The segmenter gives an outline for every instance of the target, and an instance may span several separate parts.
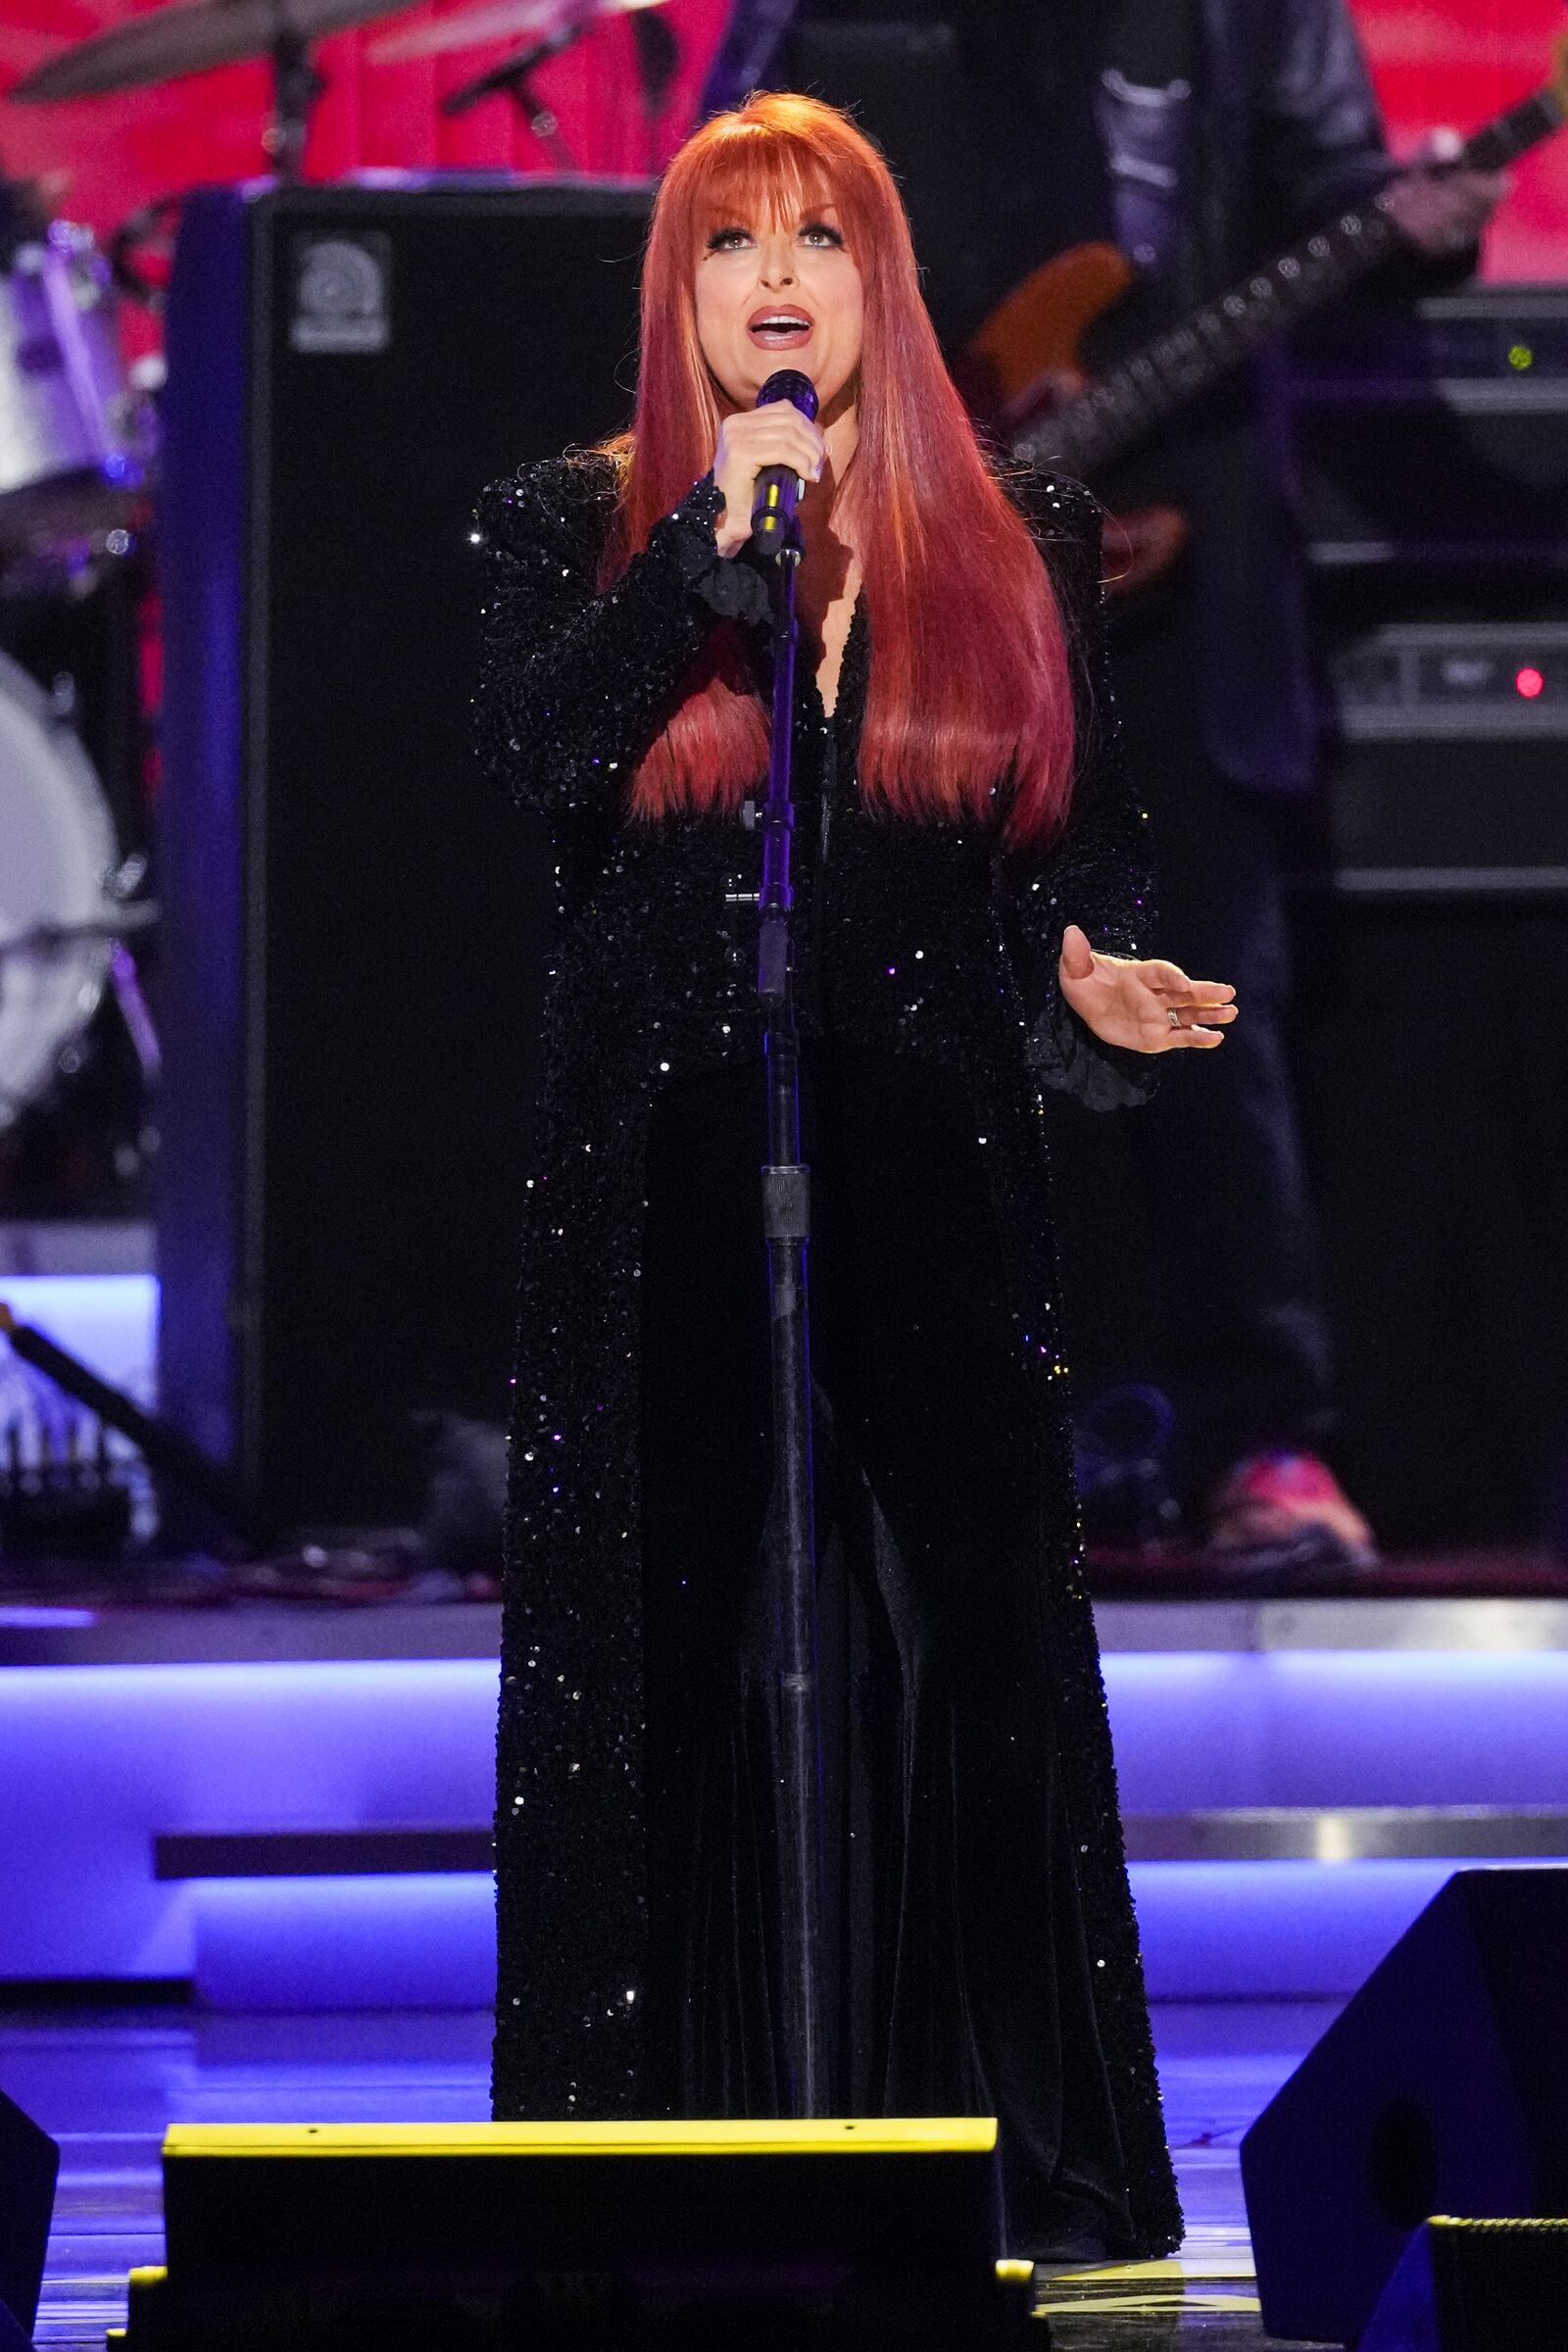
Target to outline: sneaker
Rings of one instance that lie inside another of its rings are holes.
[[[1280,1450],[1250,1455],[1235,1464],[1216,1485],[1209,1498],[1205,1559],[1225,1573],[1257,1577],[1354,1574],[1377,1566],[1379,1555],[1371,1527],[1346,1494],[1331,1468],[1314,1453]]]

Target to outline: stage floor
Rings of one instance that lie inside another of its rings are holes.
[[[169,2122],[477,2120],[486,2114],[489,2016],[480,2012],[217,2016],[185,2008],[75,2008],[0,2012],[0,2085],[62,2142],[62,2174],[36,2345],[103,2350],[105,2329],[122,2321],[127,2269],[162,2259],[158,2149]],[[1243,2130],[1333,2018],[1333,2004],[1158,2004],[1153,2015],[1167,2113],[1190,2231],[1173,2261],[1042,2278],[1038,2298],[1062,2352],[1179,2352],[1193,2342],[1234,2351],[1262,2345],[1236,2154]]]

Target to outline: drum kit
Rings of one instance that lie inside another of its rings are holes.
[[[0,175],[0,639],[8,609],[46,597],[78,598],[109,568],[138,562],[158,517],[157,419],[154,396],[127,371],[119,331],[122,296],[158,304],[160,288],[136,268],[137,241],[179,212],[177,195],[147,208],[102,251],[89,229],[50,216],[37,188]],[[107,989],[114,989],[145,1076],[151,1076],[157,1049],[125,940],[156,920],[151,902],[135,897],[146,861],[122,857],[105,789],[73,724],[68,688],[51,693],[0,651],[0,1136],[67,1071]],[[262,145],[280,181],[301,175],[311,110],[325,86],[312,56],[317,40],[401,11],[410,0],[166,0],[166,4],[74,44],[11,86],[5,97],[16,104],[77,102],[261,56],[271,61],[272,112]],[[384,34],[368,54],[387,63],[511,41],[510,53],[441,101],[451,115],[504,91],[564,172],[576,169],[554,114],[531,80],[538,68],[614,17],[631,16],[644,122],[653,146],[679,57],[672,34],[652,13],[662,0],[472,0],[445,16]]]

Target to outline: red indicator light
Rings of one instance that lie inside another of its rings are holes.
[[[1544,692],[1544,678],[1540,669],[1532,666],[1525,666],[1518,670],[1514,681],[1517,693],[1528,700],[1537,698]]]

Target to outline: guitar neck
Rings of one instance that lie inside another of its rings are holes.
[[[1080,478],[1091,478],[1264,344],[1369,274],[1403,242],[1384,192],[1309,234],[1147,345],[1088,391],[1069,400],[1012,439],[1016,453],[1032,464],[1055,463]],[[1487,125],[1466,143],[1455,164],[1484,171],[1497,171],[1561,127],[1564,111],[1552,88],[1546,86]]]

